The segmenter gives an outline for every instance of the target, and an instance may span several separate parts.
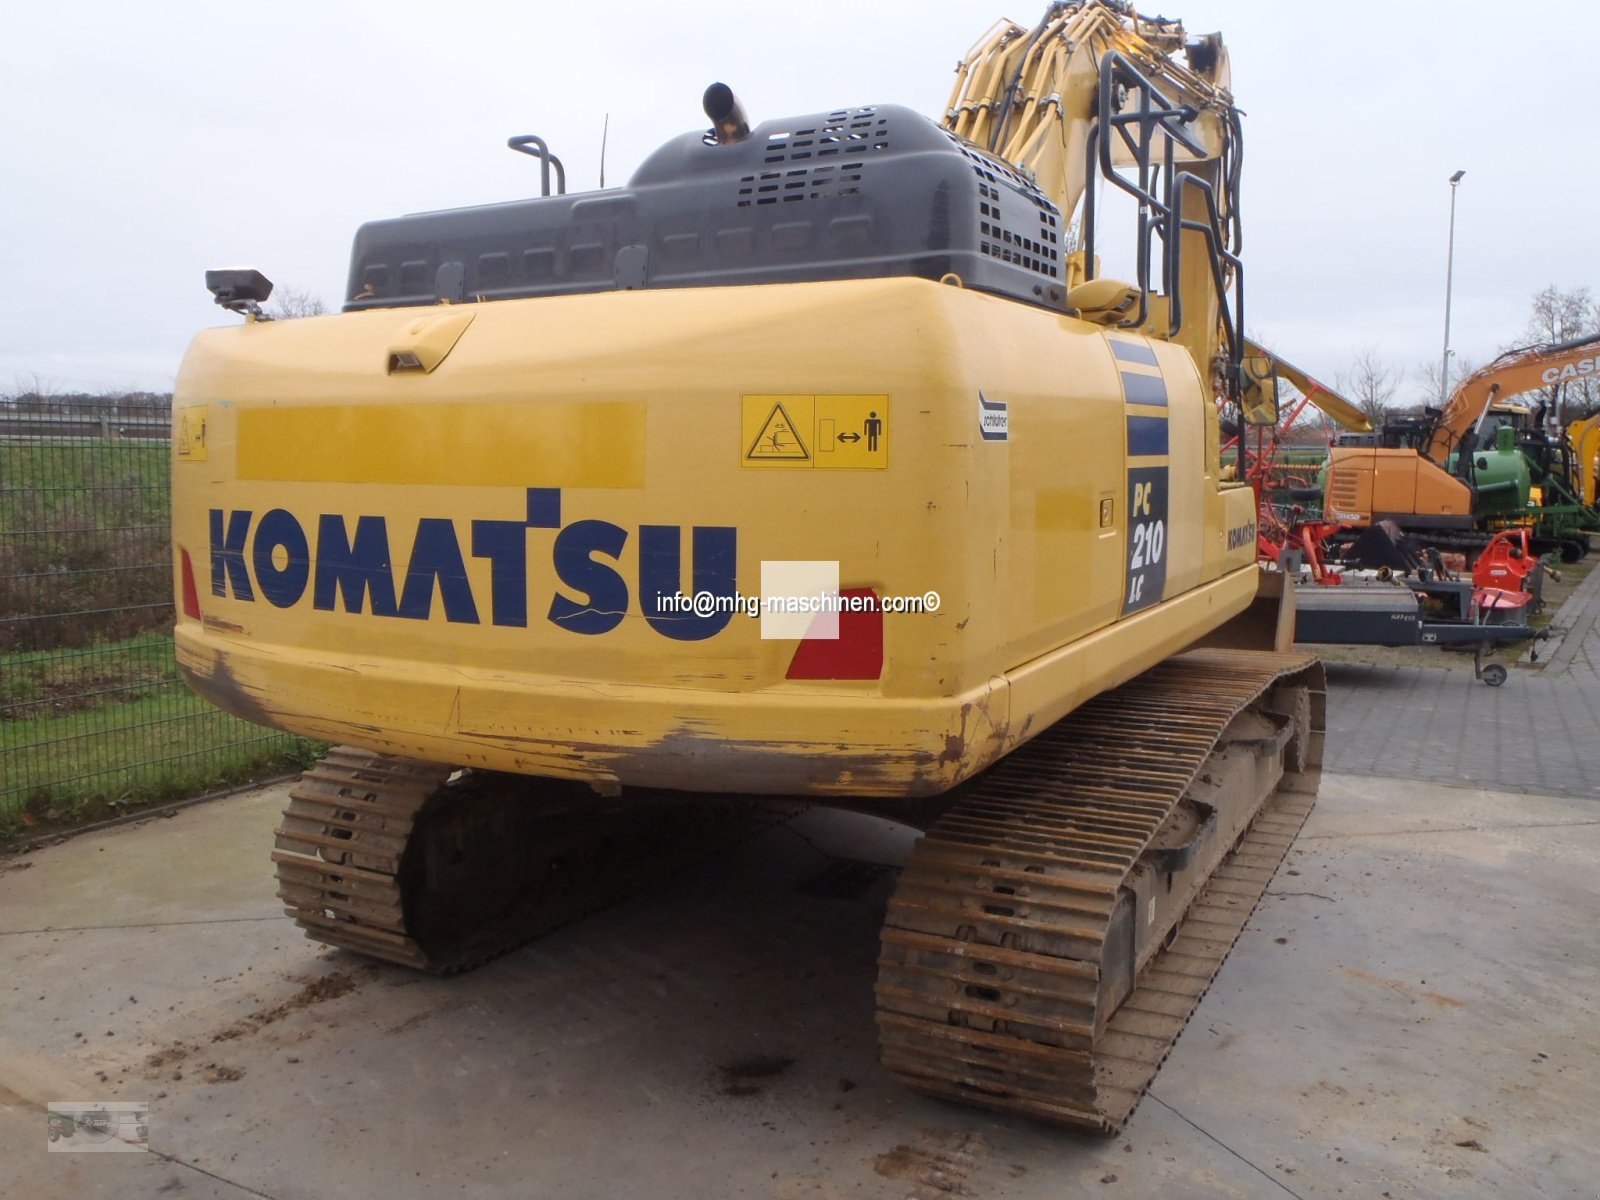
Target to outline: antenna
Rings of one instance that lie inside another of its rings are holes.
[[[605,113],[602,136],[602,144],[600,154],[599,188],[603,190],[605,186],[605,159],[609,121],[609,113]]]

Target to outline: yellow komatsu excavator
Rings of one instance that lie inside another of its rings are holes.
[[[1210,982],[1312,805],[1321,761],[1323,676],[1314,658],[1286,652],[1286,610],[1273,603],[1262,649],[1238,649],[1259,593],[1253,492],[1220,472],[1218,402],[1257,422],[1276,419],[1271,367],[1244,369],[1238,120],[1223,43],[1108,0],[1074,0],[1031,29],[999,25],[966,57],[943,125],[893,105],[833,109],[752,126],[726,86],[705,93],[710,127],[667,142],[619,189],[566,195],[562,166],[538,137],[512,139],[539,162],[540,197],[369,223],[357,233],[342,313],[284,322],[260,319],[270,283],[254,270],[210,272],[207,285],[245,323],[200,334],[184,360],[175,401],[174,521],[178,664],[195,691],[244,718],[339,744],[295,786],[272,854],[286,908],[313,939],[430,971],[463,970],[615,896],[796,802],[874,812],[924,829],[888,906],[876,992],[884,1059],[892,1073],[927,1092],[1104,1132],[1125,1121]],[[1132,197],[1135,277],[1123,283],[1097,275],[1100,206],[1117,193]]]

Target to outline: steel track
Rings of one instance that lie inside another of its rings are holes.
[[[896,1077],[927,1093],[1102,1133],[1115,1132],[1128,1118],[1223,962],[1312,806],[1321,764],[1323,672],[1311,656],[1204,650],[1181,656],[1090,702],[971,784],[914,849],[888,908],[879,963],[878,1020],[885,1064]],[[516,777],[453,774],[449,767],[338,746],[295,785],[272,853],[286,910],[313,940],[438,974],[465,970],[665,877],[684,865],[791,815],[794,810],[736,801],[667,805],[541,799],[537,785]],[[1100,1011],[1107,930],[1130,873],[1196,779],[1231,721],[1279,683],[1310,690],[1299,735],[1286,751],[1284,777],[1188,910],[1178,933],[1142,970],[1130,995],[1111,1013]],[[450,904],[464,896],[482,909],[456,913]],[[486,848],[501,866],[474,866]]]
[[[696,800],[673,803],[541,800],[536,782],[521,777],[467,774],[454,780],[449,767],[343,746],[330,750],[292,789],[272,855],[284,908],[312,940],[428,972],[442,975],[469,970],[547,931],[632,894],[707,856],[794,815],[793,806]],[[453,819],[464,810],[477,814],[464,822]]]
[[[1132,1112],[1217,972],[1312,807],[1321,765],[1323,679],[1312,656],[1200,650],[1170,660],[1119,689],[1098,697],[1007,758],[937,821],[914,850],[891,901],[883,932],[877,995],[882,1058],[895,1076],[926,1093],[1101,1133],[1116,1132]],[[1279,682],[1309,688],[1304,730],[1287,750],[1285,775],[1273,794],[1260,796],[1252,825],[1190,906],[1174,940],[1144,967],[1132,992],[1114,1013],[1102,1012],[1101,966],[1114,907],[1135,863],[1198,776],[1229,722]]]

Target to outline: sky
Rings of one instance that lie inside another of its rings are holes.
[[[698,104],[705,85],[722,79],[740,96],[752,122],[863,103],[902,103],[935,117],[945,108],[956,62],[997,17],[1034,24],[1043,1],[857,0],[849,5],[682,5],[614,0],[602,5],[457,0],[445,6],[397,0],[280,0],[272,5],[168,0],[143,5],[89,1],[17,6],[0,47],[0,390],[170,389],[186,344],[197,329],[228,322],[202,287],[206,267],[247,264],[338,307],[353,233],[364,219],[525,197],[538,189],[536,164],[505,149],[508,135],[539,133],[565,161],[571,191],[597,186],[602,127],[608,113],[607,182],[616,185],[661,141],[706,124]],[[1479,364],[1518,337],[1539,288],[1600,287],[1600,166],[1587,73],[1578,66],[1600,32],[1600,8],[1585,0],[1534,4],[1173,0],[1163,15],[1181,17],[1192,34],[1222,31],[1231,53],[1235,100],[1246,114],[1243,202],[1248,324],[1258,339],[1330,383],[1362,347],[1408,374],[1442,355],[1451,173],[1466,170],[1457,198],[1451,348]]]

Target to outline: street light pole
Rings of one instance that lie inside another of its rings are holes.
[[[1439,400],[1441,410],[1445,406],[1449,394],[1448,373],[1452,289],[1453,285],[1453,255],[1456,195],[1458,185],[1464,174],[1465,170],[1458,170],[1450,178],[1451,194],[1449,232],[1443,357],[1442,357]]]

